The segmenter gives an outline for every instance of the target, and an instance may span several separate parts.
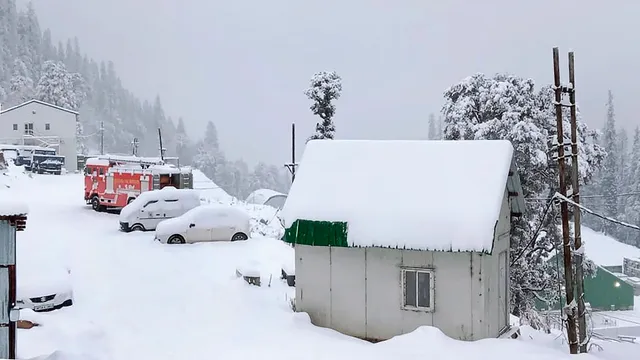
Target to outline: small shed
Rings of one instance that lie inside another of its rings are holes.
[[[266,205],[271,206],[277,209],[282,209],[286,201],[287,195],[273,190],[267,189],[259,189],[254,191],[247,197],[246,202],[253,204]]]
[[[26,218],[28,210],[25,204],[14,202],[4,198],[0,203],[0,359],[16,359],[16,338],[17,310],[13,310],[16,304],[16,292],[17,288],[16,275],[16,232],[24,230],[26,225]],[[7,196],[7,194],[0,194],[0,196]]]
[[[509,330],[509,255],[511,216],[521,216],[525,207],[511,143],[506,141],[388,141],[345,140],[313,140],[308,143],[282,213],[286,229],[284,240],[295,245],[296,293],[296,311],[307,312],[315,325],[334,329],[348,335],[373,341],[379,341],[410,332],[423,325],[435,326],[452,338],[468,340],[496,337]]]
[[[627,310],[634,310],[634,298],[635,294],[634,287],[625,275],[614,273],[602,266],[596,265],[596,270],[592,277],[585,275],[584,280],[584,299],[586,303],[589,303],[592,309],[598,311]],[[541,295],[535,302],[535,306],[540,310],[560,310],[565,304],[564,296],[561,296],[560,301],[556,303],[549,303],[543,300]],[[547,260],[555,264],[559,255],[555,255]],[[562,258],[559,258],[560,266],[562,266]],[[564,271],[561,267],[559,270]],[[576,299],[578,294],[575,293]]]

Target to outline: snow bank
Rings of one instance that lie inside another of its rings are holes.
[[[63,176],[35,176],[19,193],[31,205],[30,225],[20,237],[18,253],[18,284],[27,273],[22,267],[28,263],[36,270],[47,271],[40,264],[47,260],[62,268],[70,267],[75,305],[48,313],[21,310],[21,317],[43,325],[32,329],[18,331],[18,358],[25,359],[38,357],[63,360],[208,359],[220,354],[222,359],[275,359],[279,360],[324,359],[342,360],[353,359],[380,360],[413,358],[447,360],[471,359],[488,360],[567,360],[576,358],[569,355],[561,336],[539,333],[531,340],[528,334],[520,340],[485,340],[469,344],[449,339],[436,329],[426,327],[383,343],[373,344],[343,335],[335,331],[313,326],[306,314],[292,312],[289,306],[296,290],[279,279],[282,266],[293,267],[295,250],[283,242],[272,238],[257,237],[241,242],[200,243],[185,247],[167,246],[154,242],[152,233],[123,233],[114,229],[115,216],[94,212],[86,207],[78,189],[82,188],[82,174]],[[638,350],[614,358],[617,343],[605,343],[603,352],[578,357],[583,360],[604,359],[635,359]],[[236,268],[249,266],[260,273],[264,285],[260,287],[250,285],[235,276]],[[254,219],[265,219],[274,214],[276,209],[255,206]],[[237,205],[250,209],[250,205]]]
[[[20,187],[28,185],[23,182],[31,179],[26,173],[23,166],[15,166],[11,160],[9,160],[7,168],[0,171],[0,216],[24,215],[28,213],[29,209],[27,203],[23,201],[22,197],[20,193]]]
[[[509,141],[394,141],[335,140],[331,141],[312,141],[307,143],[301,163],[283,210],[284,223],[288,228],[296,219],[348,222],[348,240],[351,245],[394,247],[425,250],[460,251],[492,251],[494,225],[498,220],[512,159],[513,147]]]
[[[201,200],[205,203],[222,203],[227,204],[232,202],[236,199],[228,194],[225,190],[220,187],[205,175],[201,171],[197,169],[192,169],[193,179],[193,185],[194,189],[200,190],[201,194]]]
[[[582,238],[584,242],[586,256],[596,264],[602,266],[622,266],[624,257],[631,258],[640,258],[640,248],[630,245],[622,243],[613,238],[602,233],[597,232],[589,228],[582,226]]]
[[[239,200],[228,194],[207,177],[199,170],[193,169],[194,183],[194,189],[200,189],[200,197],[203,204],[226,204],[238,207],[250,214],[251,218],[252,236],[265,236],[280,239],[284,233],[284,229],[278,216],[279,212],[278,210],[270,206],[258,204],[253,204]]]

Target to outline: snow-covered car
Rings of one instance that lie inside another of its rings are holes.
[[[235,241],[246,240],[249,238],[251,227],[250,222],[251,218],[248,213],[238,208],[227,205],[202,205],[191,210],[178,217],[162,221],[156,226],[155,239],[162,243],[173,244],[178,244],[215,241]]]
[[[159,222],[179,216],[200,205],[200,195],[198,191],[190,189],[178,189],[168,186],[160,190],[147,191],[142,193],[134,200],[125,206],[121,211],[119,218],[120,229],[125,232],[154,230]]]
[[[31,269],[27,269],[26,273],[20,270],[26,270],[22,268],[18,269],[19,277],[17,283],[17,300],[16,307],[20,309],[31,309],[36,312],[56,310],[73,304],[73,292],[70,280],[70,270],[51,266],[46,268],[39,268],[36,272]]]

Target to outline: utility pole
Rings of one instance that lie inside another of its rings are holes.
[[[561,212],[563,243],[563,253],[566,305],[563,311],[567,324],[567,335],[571,354],[578,354],[578,348],[574,304],[574,291],[572,261],[572,252],[570,240],[568,205],[565,201],[560,201]],[[562,90],[560,79],[559,52],[558,48],[554,46],[553,51],[555,106],[557,125],[557,140],[559,183],[559,193],[566,197],[565,161],[563,124],[562,111]]]
[[[159,143],[160,149],[160,154],[161,160],[165,161],[164,160],[164,151],[162,139],[161,128],[158,128]]]
[[[102,120],[100,123],[100,154],[103,155],[104,155],[104,124]]]
[[[574,239],[576,271],[576,289],[578,300],[578,327],[579,349],[580,353],[587,353],[586,319],[584,297],[583,252],[581,233],[581,212],[579,207],[574,206]],[[572,193],[573,201],[580,205],[578,160],[577,129],[577,116],[576,111],[575,88],[574,53],[569,51],[568,56],[569,78],[569,85],[568,89],[570,104],[571,141],[572,159]]]
[[[286,163],[284,166],[288,169],[291,174],[292,178],[292,184],[295,179],[296,168],[298,164],[296,163],[295,158],[295,123],[292,123],[291,134],[292,137],[291,142],[291,163]]]
[[[133,156],[137,156],[138,152],[139,141],[137,137],[135,137],[132,142],[132,154]]]

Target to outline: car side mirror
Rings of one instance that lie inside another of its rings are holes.
[[[189,226],[189,228],[191,228],[195,227],[195,224],[193,223],[192,222]]]

